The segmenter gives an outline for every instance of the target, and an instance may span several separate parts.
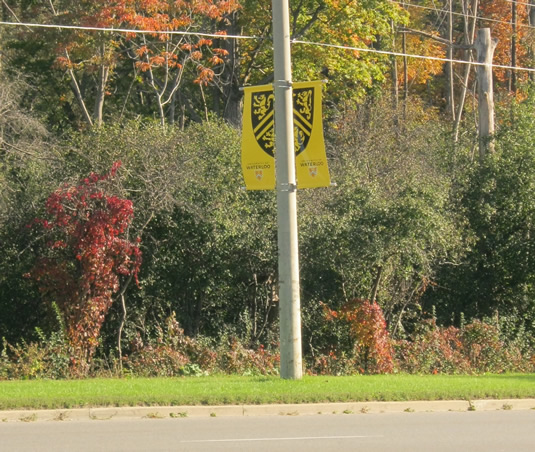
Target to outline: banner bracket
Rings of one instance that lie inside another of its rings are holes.
[[[286,89],[290,89],[293,85],[294,84],[290,81],[286,80],[276,80],[273,82],[273,86],[276,87]]]
[[[296,184],[288,183],[280,183],[279,185],[281,193],[282,192],[292,192],[297,191],[297,186]]]

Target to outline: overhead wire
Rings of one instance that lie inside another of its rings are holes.
[[[226,35],[213,33],[209,33],[186,31],[160,30],[146,30],[115,28],[94,27],[52,24],[17,23],[0,21],[0,25],[13,26],[23,26],[29,28],[43,28],[70,29],[90,31],[125,33],[156,34],[183,35],[207,37],[226,39],[252,39],[257,40],[266,38],[257,36],[237,35]],[[495,68],[529,72],[535,72],[535,68],[490,64],[480,63],[473,61],[461,60],[398,52],[350,46],[300,40],[291,40],[293,44],[307,45],[355,51],[360,52],[428,60],[464,64],[468,64],[476,66],[488,66]]]
[[[530,3],[522,2],[515,0],[504,0],[510,3],[514,3],[518,5],[522,5],[535,7],[535,4]]]
[[[482,21],[503,24],[511,26],[512,25],[510,21],[505,21],[496,19],[488,18],[481,16],[460,13],[456,12],[452,12],[451,14],[455,16],[460,16],[472,19],[477,19]],[[441,13],[450,14],[449,11],[443,10],[436,8],[413,4],[395,0],[391,0],[391,2],[397,4],[414,8],[428,10],[432,11],[436,13]],[[515,25],[521,27],[531,29],[535,29],[535,27],[528,24],[518,23]],[[512,2],[512,0],[505,0],[509,2]]]
[[[163,35],[161,34],[178,35],[186,35],[217,38],[242,39],[265,39],[261,37],[242,35],[232,35],[212,33],[185,31],[171,30],[144,30],[136,29],[114,28],[82,26],[73,25],[51,24],[28,23],[18,22],[10,22],[0,21],[0,25],[13,26],[21,26],[29,28],[67,29],[77,30],[124,33],[154,34]]]
[[[531,72],[535,72],[535,68],[528,68],[516,66],[512,66],[491,64],[481,63],[474,61],[461,60],[445,58],[414,54],[409,54],[400,52],[386,51],[376,49],[362,48],[332,44],[313,42],[298,40],[292,40],[291,42],[295,44],[301,44],[318,46],[349,50],[387,55],[412,58],[454,63],[467,64],[478,66],[483,66],[495,68]]]

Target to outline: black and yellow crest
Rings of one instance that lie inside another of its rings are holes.
[[[293,104],[294,126],[294,141],[296,156],[303,152],[307,147],[312,133],[314,120],[314,91],[313,87],[308,87],[306,88],[295,88],[293,91]]]
[[[252,99],[251,118],[254,136],[258,144],[264,152],[273,157],[274,155],[274,137],[274,97],[273,90],[268,91],[263,91],[252,93]]]
[[[253,93],[252,98],[251,119],[254,135],[257,142],[261,149],[269,155],[274,157],[274,95],[272,90]],[[310,140],[313,127],[314,115],[314,88],[298,88],[293,90],[294,135],[295,150],[296,156],[305,150]]]
[[[242,169],[247,189],[256,190],[273,189],[275,185],[275,150],[274,107],[275,97],[272,86],[267,85],[244,88],[244,108],[242,138]],[[298,188],[326,187],[330,183],[323,137],[321,106],[321,80],[312,82],[297,82],[293,84],[293,126],[294,138],[295,166]]]

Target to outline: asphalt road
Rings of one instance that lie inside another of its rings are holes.
[[[0,423],[0,452],[49,451],[59,452],[112,451],[180,451],[189,452],[202,451],[315,452],[374,451],[403,452],[448,452],[455,451],[478,452],[535,452],[535,410],[503,411],[358,414],[331,414],[288,416],[140,419]]]

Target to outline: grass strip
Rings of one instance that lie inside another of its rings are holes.
[[[157,406],[250,404],[337,402],[431,400],[460,400],[522,398],[535,398],[535,374],[512,374],[472,376],[428,375],[424,376],[399,374],[401,375],[350,376],[339,377],[329,376],[307,376],[298,381],[284,380],[277,377],[221,376],[171,378],[135,378],[113,379],[0,381],[0,409],[49,409],[106,406]]]

